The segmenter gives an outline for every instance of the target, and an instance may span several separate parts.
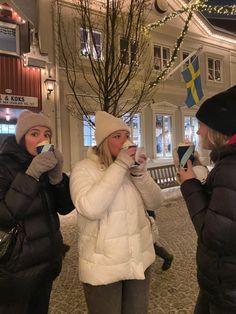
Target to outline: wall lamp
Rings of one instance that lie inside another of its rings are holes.
[[[55,85],[56,79],[52,78],[50,74],[49,77],[45,79],[44,83],[46,87],[47,93],[47,99],[49,99],[49,97],[54,89],[55,87]]]

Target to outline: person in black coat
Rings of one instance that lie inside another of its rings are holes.
[[[209,173],[205,184],[203,185],[195,177],[193,170],[191,161],[188,161],[188,166],[187,170],[181,169],[179,173],[181,183],[181,190],[187,205],[189,213],[196,231],[198,237],[197,254],[197,271],[198,281],[200,289],[194,314],[236,314],[236,86],[229,89],[214,96],[206,100],[199,109],[196,115],[199,121],[199,129],[197,133],[200,137],[202,147],[211,151],[211,159],[214,163],[214,167]]]
[[[44,314],[48,313],[49,302],[53,281],[60,273],[62,264],[63,248],[63,242],[58,213],[64,215],[70,213],[74,208],[69,191],[69,178],[62,172],[63,158],[59,150],[49,151],[38,154],[36,148],[38,144],[44,141],[51,142],[52,131],[51,124],[48,118],[42,114],[34,113],[30,111],[23,111],[19,117],[16,128],[16,135],[8,137],[3,143],[0,149],[0,229],[9,230],[14,226],[18,226],[18,231],[16,243],[10,257],[4,261],[0,261],[0,314],[7,314]]]

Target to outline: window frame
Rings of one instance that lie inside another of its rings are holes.
[[[15,52],[8,50],[4,50],[0,49],[0,54],[3,54],[16,56],[20,56],[20,37],[19,26],[20,25],[7,22],[0,21],[0,27],[5,28],[7,28],[15,30],[15,41],[16,47]]]
[[[153,158],[156,159],[161,162],[173,162],[173,157],[172,153],[171,156],[163,157],[157,156],[156,143],[156,115],[163,115],[163,116],[167,115],[171,117],[171,136],[172,148],[176,146],[176,112],[178,111],[178,107],[166,101],[162,101],[162,102],[153,103],[151,106],[153,119]]]
[[[158,44],[154,44],[153,47],[153,70],[160,72],[164,70],[163,69],[167,66],[166,65],[170,59],[170,48],[167,46],[162,45]],[[156,57],[155,54],[155,48],[160,48],[160,57]],[[157,69],[155,66],[156,62],[155,61],[156,59],[160,60],[160,69]],[[167,53],[168,57],[166,58],[163,57],[163,49],[166,49],[167,51]],[[164,62],[165,60],[166,64],[164,66]]]
[[[89,124],[87,120],[83,118],[82,125],[83,134],[82,143],[83,147],[89,147],[94,146],[96,145],[95,136],[95,128],[94,128]],[[88,116],[90,116],[91,120],[95,121],[95,113],[92,113]],[[85,135],[85,127],[89,128],[90,132],[90,134],[88,135]],[[90,144],[89,145],[85,145],[86,141],[85,140],[85,136],[87,136],[89,139]]]
[[[93,35],[92,36],[96,36],[93,34],[99,34],[100,38],[99,44],[97,45],[96,43],[96,47],[99,47],[99,51],[98,49],[95,48],[89,29],[86,29],[82,27],[80,27],[80,57],[88,59],[89,58],[89,54],[91,54],[91,57],[95,60],[101,60],[103,59],[102,48],[102,34],[100,31],[96,30],[92,30]],[[84,46],[85,53],[82,53],[83,50],[82,45],[82,43],[85,47]],[[84,38],[85,36],[84,34],[82,37],[82,32],[87,34],[86,37],[88,38]],[[97,50],[100,52],[100,56],[98,56],[97,51]]]
[[[210,82],[219,83],[223,83],[223,60],[219,57],[207,56],[206,61],[206,73],[207,81]],[[219,71],[220,75],[220,80],[217,80],[216,77],[216,69],[215,64],[218,60],[219,61],[220,69]],[[210,79],[209,76],[210,75],[209,70],[209,62],[210,58],[213,62],[213,68],[211,69],[213,73],[213,79]]]
[[[132,62],[137,63],[137,47],[138,45],[136,41],[132,39],[131,38],[129,42],[125,36],[120,36],[119,44],[120,52],[120,57],[121,63],[126,65],[130,65]],[[121,46],[122,40],[124,43],[124,49],[122,49],[122,44]],[[122,61],[125,60],[125,62]]]
[[[140,112],[136,112],[131,118],[131,120],[133,119],[135,115],[138,115],[140,128],[139,129],[138,133],[139,141],[134,141],[136,143],[139,147],[143,146],[143,122],[142,113]],[[130,136],[133,140],[134,140],[134,131],[133,133],[134,126],[134,122],[132,120],[131,124],[131,126],[128,122],[127,124],[127,120],[129,120],[128,116],[126,119],[126,116],[130,113],[128,113],[121,118],[124,120],[124,121],[129,127],[131,131]]]

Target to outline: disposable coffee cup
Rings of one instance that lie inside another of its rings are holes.
[[[133,148],[137,148],[137,145],[128,139],[129,140],[126,140],[122,147],[122,149],[126,151],[127,150],[130,148],[135,147]],[[133,166],[131,167],[136,167],[140,165],[141,164],[136,161],[136,156],[138,148],[136,151],[135,158],[135,162]]]
[[[142,155],[146,155],[146,153],[144,149],[144,147],[138,147],[135,154],[135,163],[138,165],[140,165],[139,160]]]
[[[187,168],[187,161],[190,160],[191,160],[193,164],[194,160],[194,154],[195,146],[191,143],[192,144],[180,143],[177,149],[177,151],[179,159],[179,164],[181,168]]]
[[[123,145],[122,148],[124,150],[128,150],[128,149],[133,147],[137,148],[137,145],[131,141],[130,140],[126,140]]]
[[[38,154],[45,152],[52,151],[54,151],[54,145],[49,143],[50,142],[44,141],[40,143],[39,143],[36,148]]]

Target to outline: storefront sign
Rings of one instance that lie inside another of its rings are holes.
[[[16,107],[14,106],[25,107],[38,107],[38,98],[36,97],[31,97],[14,95],[4,94],[0,94],[0,105],[11,106]]]

